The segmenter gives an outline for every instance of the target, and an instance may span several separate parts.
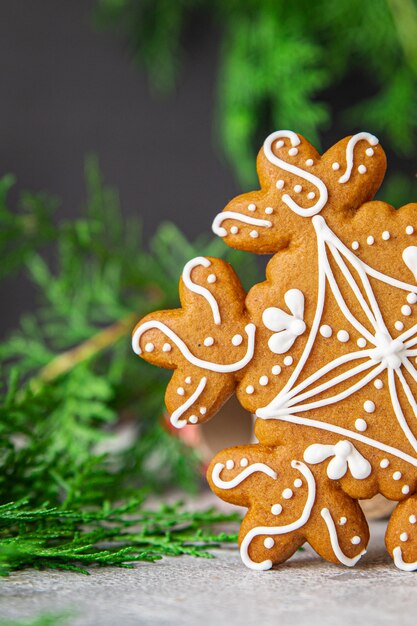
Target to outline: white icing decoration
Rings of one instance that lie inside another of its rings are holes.
[[[414,229],[413,226],[409,225],[408,225],[405,230],[406,234],[409,235],[413,234],[414,233]]]
[[[363,480],[371,474],[372,466],[355,447],[350,441],[342,440],[333,445],[317,444],[310,445],[304,452],[304,459],[307,463],[314,464],[318,464],[331,457],[333,457],[327,468],[327,475],[332,480],[339,480],[346,474],[349,469],[353,477],[359,480]]]
[[[215,324],[217,325],[221,324],[221,318],[219,308],[217,301],[211,292],[206,288],[193,282],[191,278],[191,272],[195,267],[202,266],[206,268],[211,266],[211,261],[204,257],[196,257],[188,262],[183,269],[182,278],[184,284],[190,291],[202,296],[207,301],[211,308]]]
[[[231,459],[226,461],[226,468],[227,470],[231,470],[233,469],[235,465],[233,459],[232,461]]]
[[[365,339],[363,338],[359,338],[357,341],[357,343],[358,347],[363,348],[365,348],[367,343]]]
[[[329,338],[331,337],[333,332],[332,328],[328,325],[322,325],[320,328],[320,334],[325,338]]]
[[[397,421],[413,449],[417,454],[417,441],[406,420],[399,399],[396,387],[397,379],[412,410],[417,419],[417,403],[401,368],[405,368],[413,380],[417,383],[417,372],[409,358],[417,356],[417,350],[412,348],[417,344],[417,323],[394,339],[386,326],[370,281],[370,277],[408,293],[417,293],[417,286],[394,278],[371,267],[360,259],[346,247],[327,225],[323,217],[315,216],[312,220],[317,235],[318,255],[318,287],[316,311],[307,341],[297,365],[285,385],[270,403],[256,411],[256,416],[265,419],[277,419],[334,433],[366,444],[403,460],[417,468],[417,458],[399,449],[349,429],[315,419],[303,418],[298,414],[342,401],[366,386],[383,372],[387,372],[389,392]],[[371,348],[345,354],[331,361],[312,374],[296,384],[315,342],[322,318],[327,283],[345,319],[371,344]],[[371,331],[355,316],[343,297],[333,272],[328,256],[329,254],[343,274],[370,326]],[[356,379],[353,384],[332,396],[326,397],[325,391],[352,378]],[[413,256],[417,266],[417,248],[411,253],[408,247],[402,256],[407,263]],[[349,370],[344,366],[355,360],[360,362]],[[341,366],[345,369],[341,374],[328,375]],[[314,388],[313,384],[325,376],[326,380]],[[350,268],[356,272],[354,277]]]
[[[347,523],[347,518],[344,516],[342,516],[339,521],[339,525],[343,526],[344,525]]]
[[[416,515],[411,515],[409,518],[409,522],[414,525],[415,524],[417,523],[417,519]]]
[[[207,277],[207,281],[210,285],[211,284],[215,283],[217,279],[215,274],[211,274]]]
[[[365,152],[367,156],[371,157],[372,156],[374,155],[374,151],[373,148],[367,148]]]
[[[271,370],[273,375],[279,375],[281,372],[281,366],[279,365],[274,365]]]
[[[187,384],[191,384],[192,380],[191,376],[187,376],[185,379],[185,383]]]
[[[367,169],[365,165],[362,164],[358,166],[358,171],[361,175],[362,174],[366,173]]]
[[[402,554],[402,550],[400,546],[398,546],[393,549],[394,562],[397,568],[403,571],[409,572],[417,570],[417,561],[408,563],[403,560]]]
[[[351,542],[353,545],[357,545],[362,542],[361,541],[361,540],[359,536],[354,536],[355,537],[352,537]]]
[[[353,241],[351,245],[352,249],[354,250],[358,250],[359,248],[359,242],[357,241]]]
[[[338,162],[334,162],[332,165],[332,169],[335,171],[339,170],[340,168],[340,164]]]
[[[185,391],[183,387],[178,387],[177,390],[177,394],[181,396],[184,396],[185,395]]]
[[[404,305],[401,307],[401,311],[402,315],[406,316],[410,316],[412,312],[411,307],[407,304],[408,305]]]
[[[256,218],[239,213],[231,211],[223,211],[215,217],[212,225],[212,229],[215,234],[221,237],[227,237],[227,230],[223,227],[221,225],[225,220],[229,219],[233,219],[240,222],[254,226],[263,227],[268,228],[272,226],[272,222],[265,220]]]
[[[283,509],[281,504],[273,504],[271,508],[271,513],[274,515],[280,515]]]
[[[356,557],[351,558],[344,554],[340,547],[336,529],[335,525],[328,508],[323,508],[321,511],[321,515],[325,522],[328,530],[331,544],[334,553],[337,559],[343,564],[349,567],[353,567],[365,553],[365,550],[361,551]]]
[[[374,382],[374,387],[379,390],[380,389],[382,389],[384,385],[382,380],[380,379],[376,379]]]
[[[349,341],[350,337],[349,333],[345,330],[339,330],[337,334],[337,338],[340,342],[345,343]]]
[[[363,432],[367,430],[367,423],[364,419],[360,418],[358,418],[355,422],[355,427],[358,431]]]
[[[268,339],[268,348],[275,354],[282,354],[288,351],[292,346],[297,338],[303,334],[306,329],[306,325],[303,319],[304,311],[304,294],[298,289],[290,289],[285,293],[284,300],[292,315],[277,307],[269,307],[265,309],[262,316],[262,320],[265,326],[275,333]]]
[[[293,147],[297,146],[301,143],[299,138],[293,131],[276,131],[267,138],[264,143],[264,152],[268,160],[273,164],[285,171],[295,175],[309,182],[315,186],[319,192],[319,197],[316,203],[312,206],[308,208],[303,208],[292,199],[287,193],[282,196],[283,202],[298,215],[306,217],[310,217],[320,212],[327,202],[328,196],[327,188],[323,181],[316,176],[298,167],[288,163],[275,155],[272,150],[272,146],[275,141],[282,137],[289,138]]]
[[[404,532],[400,535],[400,539],[403,543],[404,542],[408,541],[408,534]]]
[[[148,342],[145,346],[145,351],[149,353],[153,351],[155,346],[154,345],[152,342]]]
[[[413,293],[409,293],[407,296],[407,301],[409,304],[413,304],[417,303],[417,294]]]
[[[393,480],[398,481],[402,478],[402,473],[399,471],[397,471],[393,473]]]
[[[354,154],[354,150],[357,143],[362,140],[366,140],[372,146],[378,145],[379,141],[375,136],[367,132],[361,132],[351,137],[346,147],[346,170],[344,174],[339,178],[339,183],[346,183],[350,178],[353,166]]]
[[[308,199],[314,199],[316,195],[314,191],[312,191],[308,193],[307,196]]]
[[[265,214],[268,214],[269,215],[273,213],[273,208],[271,207],[266,207],[265,210]]]
[[[242,343],[243,339],[242,335],[238,334],[237,334],[233,336],[232,340],[232,344],[237,347],[238,346]]]
[[[149,320],[138,327],[135,331],[132,338],[132,347],[135,353],[141,355],[141,349],[139,344],[141,335],[148,330],[154,328],[161,330],[179,349],[184,357],[192,364],[204,369],[221,373],[228,373],[240,370],[250,362],[254,354],[255,336],[256,329],[255,325],[251,323],[245,326],[245,331],[248,337],[248,344],[247,351],[244,357],[235,363],[227,364],[220,364],[200,359],[193,355],[185,343],[176,333],[163,323],[156,320]]]
[[[364,409],[367,413],[371,413],[375,412],[375,404],[373,401],[367,400],[364,403],[363,407]]]
[[[198,421],[198,417],[195,415],[191,415],[189,419],[189,422],[193,424],[196,424]]]
[[[404,485],[402,488],[402,492],[405,496],[406,495],[410,492],[410,487],[408,485]]]
[[[395,329],[399,331],[402,331],[404,329],[404,325],[402,321],[397,320],[394,325]]]
[[[207,347],[211,347],[214,343],[214,338],[210,336],[209,336],[205,338],[203,344]]]
[[[274,546],[275,542],[273,538],[271,537],[267,537],[266,539],[265,537],[264,544],[265,548],[270,549]]]
[[[383,231],[382,235],[382,239],[385,241],[389,240],[391,235],[389,231]]]
[[[248,206],[248,210],[253,212],[254,211],[256,210],[256,205],[254,203],[250,203]]]
[[[199,411],[201,415],[205,415],[207,411],[207,408],[203,406],[201,407],[200,407]]]
[[[284,365],[289,366],[291,366],[293,363],[293,357],[291,356],[286,356],[283,360]]]
[[[284,186],[284,181],[281,179],[277,181],[276,184],[277,189],[282,189]]]
[[[293,482],[295,488],[300,488],[302,485],[303,484],[301,479],[299,478],[298,478],[294,480],[294,484]]]
[[[282,497],[287,500],[292,498],[293,496],[293,492],[290,488],[286,488],[282,493]]]
[[[225,481],[220,478],[220,475],[225,467],[224,463],[216,463],[212,472],[212,481],[219,489],[228,490],[234,488],[245,480],[254,473],[259,472],[263,473],[275,480],[277,479],[277,475],[275,471],[267,465],[263,463],[257,463],[251,464],[233,478],[233,479]]]
[[[172,346],[168,343],[164,343],[163,348],[162,347],[163,352],[170,352],[172,350]]]
[[[251,230],[253,231],[249,231],[251,232],[249,233],[252,238],[258,238],[259,234],[258,231],[254,230]]]
[[[302,190],[302,186],[298,184],[294,186],[294,190],[296,193],[300,193]]]
[[[254,387],[252,385],[248,385],[246,388],[246,393],[250,395],[254,393]]]
[[[186,425],[187,421],[185,420],[180,420],[180,418],[194,403],[201,395],[205,388],[207,381],[207,377],[202,377],[196,389],[186,402],[176,409],[172,414],[170,419],[171,424],[177,428],[182,428]]]
[[[277,149],[279,149],[284,146],[284,141],[282,140],[280,140],[275,143],[277,144],[275,144]]]
[[[305,525],[309,519],[315,501],[316,489],[315,481],[313,475],[307,466],[303,463],[299,461],[293,460],[290,465],[301,472],[307,481],[308,491],[307,499],[301,516],[293,522],[282,526],[261,526],[252,528],[244,538],[241,544],[240,551],[241,557],[243,562],[248,568],[262,571],[270,569],[273,563],[268,559],[258,563],[255,562],[249,557],[248,550],[251,543],[254,538],[260,535],[282,535],[297,530]]]
[[[268,385],[269,381],[269,380],[268,376],[264,375],[265,376],[261,376],[259,380],[259,384],[262,386],[264,386]]]
[[[367,239],[367,244],[369,245],[373,245],[375,241],[374,237],[372,236],[368,236]]]
[[[308,167],[311,167],[312,166],[314,162],[313,163],[313,159],[309,158],[311,159],[307,159],[305,163]]]
[[[294,147],[289,149],[288,154],[291,156],[296,156],[298,153],[298,149]]]
[[[239,232],[239,228],[237,226],[233,225],[230,229],[231,234],[237,234]]]
[[[382,459],[380,463],[380,467],[384,469],[388,468],[390,464],[389,460],[384,458],[385,459]]]
[[[243,457],[240,461],[240,466],[243,467],[247,467],[249,463],[248,459],[245,457]]]
[[[417,246],[409,246],[403,250],[402,257],[404,262],[413,274],[415,280],[417,281]]]

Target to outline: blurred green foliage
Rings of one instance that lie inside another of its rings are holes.
[[[171,91],[178,81],[186,42],[198,46],[198,38],[186,37],[196,19],[211,20],[221,32],[220,56],[217,85],[217,130],[224,152],[244,186],[255,182],[254,162],[255,154],[266,133],[279,128],[289,128],[301,133],[320,148],[322,131],[336,124],[340,133],[366,129],[379,135],[385,146],[404,156],[410,155],[416,147],[417,111],[417,0],[293,0],[97,0],[95,15],[100,26],[118,28],[127,33],[133,55],[148,73],[152,86],[164,93]],[[347,96],[334,111],[329,104],[329,94],[341,90]],[[359,90],[365,85],[370,95],[364,97]]]
[[[164,390],[169,374],[134,357],[130,347],[130,333],[136,321],[151,310],[178,306],[177,283],[185,262],[199,254],[226,257],[238,269],[244,270],[244,283],[251,284],[258,278],[254,259],[229,249],[219,240],[201,238],[191,244],[173,224],[162,224],[145,250],[139,220],[122,218],[117,193],[103,185],[96,159],[89,159],[86,169],[87,201],[80,218],[55,224],[54,211],[60,203],[43,195],[23,194],[17,214],[7,206],[7,193],[14,181],[9,175],[0,181],[0,250],[2,279],[25,272],[39,296],[36,310],[23,316],[19,326],[0,346],[0,467],[0,575],[16,567],[44,565],[71,568],[91,563],[121,565],[133,560],[153,560],[162,554],[203,553],[200,544],[211,545],[217,538],[206,526],[225,518],[210,511],[192,515],[178,508],[165,507],[157,514],[143,509],[144,496],[173,486],[190,491],[197,487],[199,459],[181,440],[171,435],[163,424]],[[182,519],[185,525],[178,530],[174,519]]]

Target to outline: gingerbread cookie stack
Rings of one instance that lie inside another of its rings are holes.
[[[249,508],[238,535],[242,559],[249,568],[264,570],[286,560],[306,541],[326,560],[352,567],[365,552],[369,537],[368,525],[357,500],[370,498],[379,493],[399,503],[388,525],[385,543],[398,568],[409,571],[417,569],[417,306],[417,204],[409,204],[398,210],[383,202],[371,201],[385,176],[386,156],[376,137],[365,132],[343,139],[321,156],[306,139],[291,131],[277,131],[267,138],[257,158],[260,189],[234,198],[214,219],[213,230],[231,247],[249,252],[274,254],[267,268],[265,282],[253,286],[246,295],[233,269],[222,259],[199,257],[187,262],[179,282],[181,309],[152,313],[139,323],[133,333],[133,350],[151,363],[175,370],[166,391],[166,404],[175,427],[201,423],[212,417],[234,392],[243,407],[256,415],[255,434],[260,443],[226,449],[213,459],[207,474],[211,488],[223,500]]]

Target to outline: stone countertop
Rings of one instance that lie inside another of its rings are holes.
[[[396,624],[415,626],[417,617],[417,574],[402,572],[396,569],[385,550],[383,542],[385,522],[371,522],[372,537],[368,552],[354,570],[325,563],[307,546],[303,552],[298,552],[288,563],[268,572],[256,572],[246,569],[241,562],[237,549],[232,547],[216,551],[214,559],[199,559],[192,557],[165,558],[155,564],[139,563],[132,570],[115,568],[91,569],[91,576],[68,572],[27,570],[15,573],[0,582],[0,624],[6,620],[24,620],[41,614],[69,611],[70,617],[63,623],[74,626],[187,625],[240,626],[268,624],[283,626],[325,626],[361,624],[372,625]]]

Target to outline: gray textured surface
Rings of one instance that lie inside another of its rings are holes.
[[[74,615],[67,623],[76,626],[98,625],[103,626],[148,624],[153,625],[181,624],[234,625],[262,624],[324,626],[338,624],[388,624],[415,625],[417,617],[417,575],[400,572],[393,565],[383,546],[384,523],[378,522],[371,527],[373,537],[367,554],[358,566],[352,570],[324,563],[308,548],[278,570],[262,573],[249,571],[242,564],[236,548],[219,551],[216,559],[207,560],[184,557],[166,559],[156,564],[138,564],[134,570],[106,569],[92,571],[89,577],[71,573],[25,571],[16,573],[1,582],[0,619],[21,619],[48,611],[72,610]]]

